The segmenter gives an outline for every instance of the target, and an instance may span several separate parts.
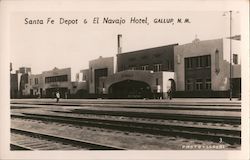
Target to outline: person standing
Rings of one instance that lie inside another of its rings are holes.
[[[56,102],[58,103],[60,98],[60,94],[58,90],[56,93]]]
[[[172,99],[172,89],[170,88],[167,93],[170,100]]]

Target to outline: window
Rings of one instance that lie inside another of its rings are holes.
[[[202,90],[203,88],[202,79],[197,79],[195,83],[196,89],[197,90]]]
[[[191,81],[190,79],[186,81],[186,90],[189,91],[193,90],[193,88],[192,79]]]
[[[138,70],[143,70],[143,67],[141,66],[135,68]]]
[[[205,83],[206,90],[211,90],[211,79],[207,79],[206,78]]]
[[[185,67],[188,69],[192,68],[193,66],[192,58],[185,58]]]
[[[45,78],[45,83],[58,82],[68,81],[68,75],[62,75],[60,76],[46,77]],[[38,80],[37,78],[37,82],[38,84]]]
[[[162,71],[162,64],[155,64],[154,67],[153,71],[154,69],[154,72]]]
[[[143,67],[142,65],[142,70],[149,70],[149,65],[144,65]]]
[[[35,84],[38,84],[38,78],[35,78]]]
[[[198,68],[203,67],[202,58],[203,57],[195,57],[196,67]]]
[[[136,70],[136,67],[131,67],[131,70]]]
[[[126,65],[124,63],[121,67],[121,71],[126,70]]]
[[[238,55],[237,54],[233,54],[233,62],[234,64],[238,64]]]
[[[157,77],[156,80],[156,85],[159,85],[159,81]]]
[[[203,56],[193,57],[185,58],[185,67],[186,69],[197,68],[206,67],[210,67],[211,65],[211,59],[210,55],[207,55]]]
[[[204,56],[204,67],[210,67],[211,65],[211,59],[210,55],[206,55],[208,56]]]

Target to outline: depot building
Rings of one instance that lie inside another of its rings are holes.
[[[241,89],[241,68],[239,56],[239,51],[232,54],[232,65],[230,65],[229,55],[230,53],[228,48],[229,39],[217,39],[201,41],[197,38],[190,43],[181,45],[173,44],[146,49],[123,53],[121,47],[120,42],[121,35],[118,35],[118,53],[116,57],[116,63],[114,57],[100,57],[89,62],[89,72],[85,71],[85,78],[87,73],[89,85],[89,94],[93,94],[110,98],[167,98],[167,93],[170,89],[175,97],[228,97],[230,86],[232,89],[234,98],[240,95]]]
[[[63,98],[70,98],[74,97],[79,98],[78,94],[83,93],[86,89],[87,85],[86,82],[81,81],[83,82],[72,81],[71,74],[71,68],[64,68],[60,69],[55,67],[54,69],[47,71],[45,71],[40,74],[29,74],[27,82],[25,85],[24,89],[22,91],[22,97],[35,98],[33,97],[47,98],[51,98],[55,97],[55,93],[58,92],[60,93],[60,97]]]

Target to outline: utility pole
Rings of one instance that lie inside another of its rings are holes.
[[[229,92],[230,95],[229,96],[231,102],[232,98],[232,11],[231,10],[229,11],[230,15],[230,74],[229,83],[230,87],[229,85],[230,89],[229,90],[230,94]]]

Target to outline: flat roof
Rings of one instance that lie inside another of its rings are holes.
[[[178,43],[173,44],[167,45],[157,47],[149,48],[138,50],[127,52],[121,53],[116,55],[130,54],[141,52],[147,51],[150,52],[152,50],[159,50],[170,47],[178,45]]]

